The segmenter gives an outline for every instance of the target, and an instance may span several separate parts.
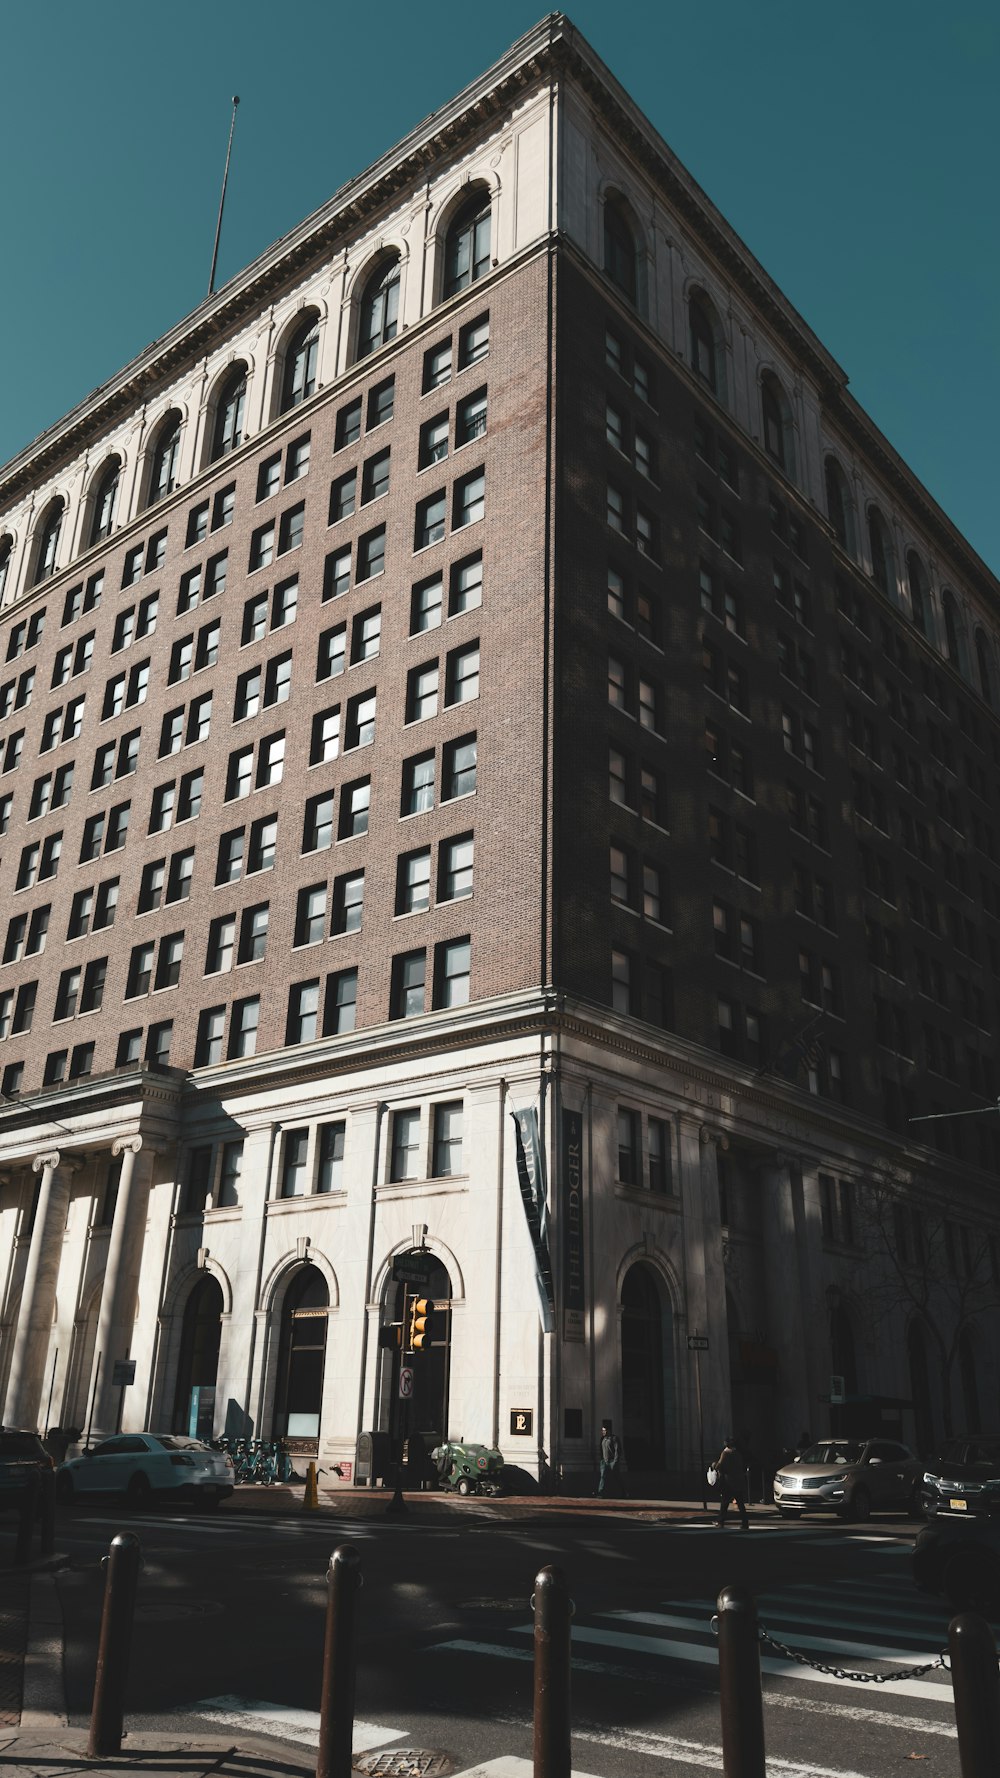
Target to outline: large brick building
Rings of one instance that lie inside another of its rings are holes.
[[[417,1354],[411,1425],[501,1444],[511,1460],[587,1467],[601,1416],[614,1415],[634,1469],[689,1472],[732,1423],[769,1449],[836,1412],[929,1442],[948,1421],[996,1414],[995,1120],[910,1117],[990,1106],[1000,961],[998,585],[849,394],[844,374],[567,20],[552,14],[470,87],[0,471],[0,892],[0,1390],[6,1422],[287,1433],[301,1448],[351,1462],[361,1429],[403,1430],[392,1324],[409,1314],[392,1262],[420,1248],[438,1309],[430,1353]],[[513,1113],[547,1186],[551,1311],[521,1204]],[[136,1376],[122,1394],[113,1366],[129,1356]]]

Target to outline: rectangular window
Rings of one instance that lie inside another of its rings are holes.
[[[435,949],[434,1005],[438,1008],[449,1008],[469,1003],[471,988],[471,944],[468,936],[463,938],[437,945]]]
[[[346,640],[347,636],[346,623],[324,631],[319,638],[316,675],[317,683],[344,672],[346,667]]]
[[[334,884],[333,907],[331,926],[331,936],[360,930],[362,924],[365,871],[358,871],[337,878]]]
[[[366,428],[369,432],[392,419],[394,410],[394,377],[390,377],[374,387],[369,393],[366,422]]]
[[[449,618],[481,606],[483,573],[481,552],[452,566],[450,578],[449,603]]]
[[[414,550],[420,550],[443,539],[445,535],[446,519],[446,492],[442,489],[417,503],[414,538]]]
[[[276,492],[280,484],[281,456],[280,452],[265,459],[260,465],[258,471],[256,497],[258,503]]]
[[[234,956],[236,925],[235,915],[228,914],[214,918],[210,925],[205,967],[205,975],[227,972],[232,969]]]
[[[433,1110],[433,1156],[432,1173],[434,1177],[459,1177],[463,1171],[463,1101],[439,1103]]]
[[[385,567],[385,527],[383,526],[362,536],[358,543],[357,581],[360,583],[383,574]]]
[[[358,398],[338,410],[335,428],[335,449],[339,450],[357,441],[361,437],[362,414],[362,400]]]
[[[437,714],[438,704],[439,669],[436,660],[409,669],[407,677],[406,706],[406,723],[422,721]]]
[[[478,640],[462,648],[451,651],[447,658],[446,683],[446,704],[451,705],[473,700],[479,697],[480,650]]]
[[[357,478],[357,471],[353,469],[334,481],[331,487],[328,520],[329,524],[334,524],[353,514],[356,506]]]
[[[340,705],[316,713],[312,719],[309,761],[311,765],[333,760],[338,757],[340,742]]]
[[[343,1189],[343,1171],[346,1125],[342,1120],[321,1125],[318,1132],[319,1142],[319,1160],[316,1189],[320,1193],[336,1192]]]
[[[284,1131],[280,1188],[280,1197],[291,1198],[307,1195],[308,1187],[308,1159],[309,1133],[307,1129],[293,1129]]]
[[[397,881],[395,911],[398,916],[426,910],[430,904],[430,881],[431,859],[430,848],[402,854],[397,862]]]
[[[348,702],[344,742],[346,751],[372,745],[375,739],[376,695],[374,691],[354,695]]]
[[[423,1014],[425,1007],[426,953],[423,949],[397,955],[392,962],[392,976],[390,1018],[400,1019]]]
[[[390,1177],[393,1182],[409,1181],[420,1177],[420,1112],[415,1107],[397,1111],[393,1114]]]
[[[223,1044],[225,1025],[225,1007],[203,1009],[199,1016],[195,1050],[195,1066],[212,1066],[223,1060]]]
[[[380,651],[381,627],[381,606],[377,605],[358,614],[353,621],[352,630],[352,664],[358,664],[366,660],[377,658]]]
[[[155,986],[157,990],[176,986],[179,982],[183,955],[184,933],[176,933],[160,938],[155,978]]]
[[[463,326],[459,334],[458,367],[460,371],[487,358],[489,350],[489,314],[484,314]]]
[[[429,419],[421,426],[418,445],[418,469],[423,469],[446,459],[449,451],[449,416],[447,411]]]
[[[302,852],[307,853],[332,846],[334,834],[334,793],[330,791],[308,799],[305,807]]]
[[[364,462],[362,473],[362,485],[361,504],[368,504],[388,494],[390,482],[390,450],[387,448]]]
[[[249,572],[255,572],[270,565],[274,557],[275,523],[272,519],[266,524],[257,528],[252,534],[248,568]]]
[[[339,839],[345,839],[366,834],[368,830],[370,802],[370,780],[368,778],[344,785],[341,795]]]
[[[327,556],[324,567],[323,601],[348,592],[351,582],[351,547],[347,546]]]
[[[358,974],[357,969],[353,968],[332,973],[327,982],[324,1016],[324,1035],[334,1035],[347,1034],[356,1028],[356,1015]]]
[[[473,892],[473,875],[474,843],[472,834],[466,834],[442,842],[439,859],[438,900],[442,902],[470,897]]]
[[[452,377],[452,348],[450,339],[430,348],[424,353],[422,387],[423,393],[427,393],[446,384]]]
[[[669,1127],[665,1120],[649,1117],[647,1121],[647,1140],[648,1186],[651,1192],[666,1195],[671,1193],[671,1156]]]
[[[403,817],[427,811],[434,807],[435,758],[433,751],[410,758],[403,762],[401,807],[400,812]]]
[[[456,483],[453,510],[453,528],[458,529],[483,519],[485,512],[485,471],[481,469],[462,478]]]
[[[617,1175],[622,1184],[640,1185],[641,1151],[639,1144],[640,1119],[637,1112],[618,1106],[617,1117],[617,1142],[618,1146]]]
[[[325,938],[327,891],[326,883],[304,887],[299,890],[296,903],[296,914],[293,943],[297,947],[307,946],[321,942]]]
[[[309,467],[311,451],[311,435],[307,434],[288,445],[286,453],[285,481],[288,485],[305,476]]]
[[[304,534],[304,522],[305,506],[303,502],[288,509],[281,515],[278,538],[278,554],[283,555],[301,547]]]
[[[245,909],[241,915],[238,963],[243,964],[261,961],[265,957],[269,920],[269,904],[265,903]]]
[[[247,873],[252,874],[274,868],[276,857],[276,848],[278,829],[277,815],[258,819],[251,825],[247,861]]]
[[[474,733],[456,739],[446,744],[443,751],[442,792],[442,801],[449,801],[475,792],[477,768],[477,738]],[[431,756],[431,806],[433,801],[433,760]]]
[[[259,1026],[260,1008],[259,997],[240,999],[233,1003],[229,1037],[228,1054],[230,1059],[252,1057],[256,1052],[257,1034]]]

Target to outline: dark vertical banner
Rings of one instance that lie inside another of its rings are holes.
[[[564,1109],[562,1113],[560,1181],[562,1228],[562,1289],[563,1337],[567,1340],[585,1340],[585,1324],[583,1122],[581,1113]]]
[[[516,1160],[519,1185],[534,1256],[542,1329],[546,1332],[554,1331],[554,1292],[548,1242],[548,1220],[541,1160],[541,1154],[537,1113],[532,1109],[511,1113],[515,1126]]]

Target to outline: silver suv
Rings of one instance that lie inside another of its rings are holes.
[[[872,1510],[902,1510],[921,1516],[920,1494],[923,1466],[906,1446],[886,1440],[827,1439],[814,1444],[774,1475],[774,1503],[783,1518],[810,1511],[833,1510],[846,1519],[867,1520]]]

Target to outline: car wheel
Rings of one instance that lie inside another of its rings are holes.
[[[473,1491],[474,1485],[468,1478],[462,1478],[458,1483],[457,1492],[463,1496],[469,1496]]]
[[[138,1472],[130,1478],[126,1491],[126,1496],[129,1506],[138,1509],[147,1505],[151,1495],[151,1485],[147,1476],[142,1472]]]
[[[956,1609],[987,1610],[994,1606],[1000,1598],[1000,1564],[980,1547],[972,1546],[955,1551],[946,1559],[943,1569],[943,1591],[950,1605]]]
[[[923,1520],[925,1516],[920,1486],[915,1483],[910,1493],[907,1505],[907,1515],[912,1519]]]
[[[864,1486],[857,1486],[853,1491],[848,1506],[846,1516],[858,1522],[865,1522],[870,1518],[871,1506],[870,1496]]]

